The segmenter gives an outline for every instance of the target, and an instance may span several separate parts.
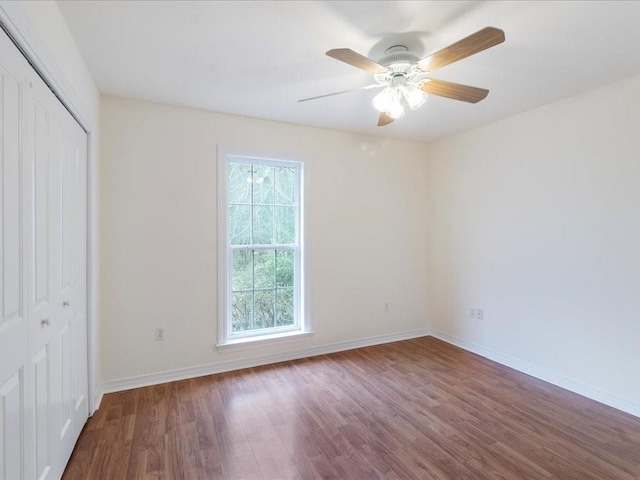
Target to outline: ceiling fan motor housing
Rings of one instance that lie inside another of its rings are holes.
[[[396,45],[387,49],[385,55],[377,62],[381,65],[387,68],[389,72],[373,75],[378,83],[385,84],[390,83],[393,78],[399,75],[409,76],[413,73],[412,68],[420,59],[415,55],[409,52],[407,47],[402,45]]]

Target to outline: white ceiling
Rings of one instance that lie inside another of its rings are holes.
[[[107,1],[58,1],[60,8],[101,93],[286,122],[429,142],[640,73],[640,2],[601,1],[460,1]],[[377,60],[390,45],[403,43],[422,57],[487,26],[494,26],[505,30],[506,42],[435,72],[432,77],[490,89],[489,97],[476,105],[431,96],[424,106],[386,127],[376,127],[377,115],[370,102],[376,90],[365,90],[298,104],[299,99],[372,84],[372,75],[326,56],[328,49],[346,47]]]

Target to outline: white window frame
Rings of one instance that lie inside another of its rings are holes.
[[[218,179],[218,333],[217,349],[222,349],[239,346],[269,343],[309,337],[313,333],[309,316],[309,284],[307,276],[308,266],[305,202],[306,182],[305,162],[297,160],[278,159],[239,154],[226,153],[222,148],[218,147],[217,175]],[[228,167],[230,162],[276,166],[295,167],[297,172],[296,179],[296,246],[275,244],[271,245],[232,246],[229,243],[229,214]],[[281,328],[276,327],[232,334],[231,325],[231,255],[234,250],[243,249],[253,250],[293,248],[297,267],[294,276],[294,293],[295,297],[294,326]]]

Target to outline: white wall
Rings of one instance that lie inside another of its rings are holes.
[[[99,180],[97,175],[99,134],[99,116],[100,96],[87,67],[55,1],[22,1],[0,1],[0,19],[5,27],[20,45],[56,92],[81,122],[89,135],[89,200],[90,216],[89,220],[90,250],[89,282],[92,287],[88,294],[89,308],[90,361],[89,370],[90,384],[89,388],[91,395],[89,406],[93,412],[98,398],[98,388],[100,381],[97,360],[99,356],[98,319],[98,282],[99,270],[97,260],[97,207],[99,196]]]
[[[101,153],[102,375],[107,390],[123,388],[122,378],[137,377],[139,382],[161,372],[207,366],[201,371],[216,370],[215,366],[258,357],[289,355],[295,352],[406,332],[426,331],[426,223],[422,220],[426,205],[427,170],[424,145],[299,126],[103,96],[101,108],[102,149]],[[303,159],[311,182],[307,200],[310,204],[311,312],[315,332],[311,340],[238,351],[216,351],[217,325],[216,147],[219,143],[229,152],[249,153],[272,158]],[[154,342],[154,326],[165,326],[166,341]],[[384,300],[391,302],[391,312],[383,313]]]
[[[447,338],[628,411],[640,415],[640,204],[640,75],[431,145],[429,170],[430,300],[430,326]],[[484,308],[484,320],[471,320],[469,309]]]

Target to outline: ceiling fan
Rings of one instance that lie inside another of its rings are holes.
[[[430,78],[426,75],[445,66],[504,42],[505,36],[503,31],[494,27],[486,27],[465,38],[421,59],[412,53],[404,45],[395,45],[387,49],[385,55],[376,62],[348,48],[333,49],[326,52],[326,55],[373,74],[376,83],[366,86],[298,100],[302,102],[362,90],[384,88],[373,99],[373,106],[380,112],[378,126],[386,126],[405,114],[405,104],[414,111],[424,103],[428,94],[434,95],[471,103],[476,103],[484,99],[488,94],[489,90]]]

